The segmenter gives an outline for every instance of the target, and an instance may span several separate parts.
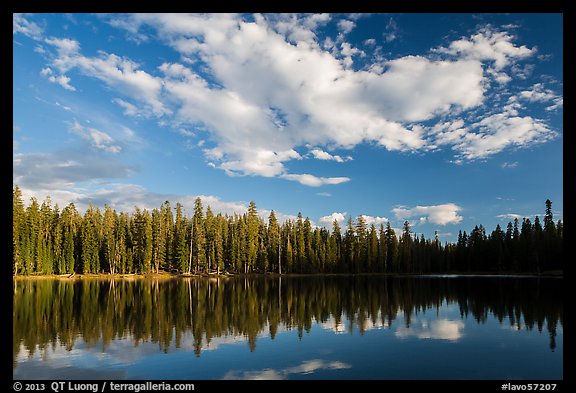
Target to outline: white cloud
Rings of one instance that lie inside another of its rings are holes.
[[[34,22],[31,21],[26,18],[26,14],[14,13],[13,16],[13,34],[20,33],[32,38],[38,39],[42,36],[43,32],[43,28]]]
[[[67,90],[73,91],[77,91],[75,87],[69,84],[71,78],[68,77],[64,75],[61,75],[57,76],[51,76],[47,78],[50,82],[58,84]]]
[[[553,100],[554,104],[549,106],[545,108],[545,110],[550,111],[556,110],[563,107],[563,97],[558,97]]]
[[[527,217],[524,215],[525,216],[518,214],[512,213],[508,213],[506,214],[501,214],[496,216],[497,218],[504,219],[516,219],[520,220],[524,217]]]
[[[516,161],[512,162],[505,162],[501,164],[501,167],[504,168],[515,168],[517,167],[519,163]]]
[[[482,61],[493,61],[495,71],[498,71],[509,65],[514,63],[518,60],[532,56],[537,51],[524,46],[517,46],[512,42],[514,37],[506,32],[493,31],[490,27],[486,27],[479,30],[479,32],[467,38],[462,38],[451,43],[447,48],[441,47],[436,49],[437,52],[444,53],[468,59],[472,59]]]
[[[373,224],[377,226],[378,225],[386,223],[389,221],[388,218],[384,217],[374,216],[376,217],[366,215],[362,215],[368,227],[369,226]]]
[[[337,24],[338,30],[343,34],[347,34],[351,32],[356,26],[356,23],[350,20],[342,19]]]
[[[403,220],[417,217],[418,218],[424,217],[428,222],[439,225],[456,224],[463,220],[463,217],[458,215],[458,212],[463,209],[459,206],[452,203],[447,204],[427,206],[418,206],[411,208],[400,207],[392,209],[392,211],[395,215],[396,219]]]
[[[338,155],[332,155],[329,153],[318,148],[313,148],[310,152],[314,157],[315,158],[319,160],[331,160],[342,163],[343,162],[352,160],[354,159],[350,156],[342,157]]]
[[[543,121],[527,116],[522,117],[513,115],[512,113],[504,112],[488,116],[473,124],[469,127],[476,130],[474,133],[470,132],[461,136],[458,141],[452,148],[458,152],[458,157],[463,159],[470,160],[481,159],[500,152],[506,148],[513,147],[525,147],[546,142],[557,137],[558,133],[548,127]]]
[[[41,70],[40,74],[48,79],[51,83],[55,83],[60,85],[64,88],[71,91],[75,91],[77,89],[76,88],[68,83],[72,80],[71,79],[65,75],[63,75],[55,76],[53,71],[50,67],[46,67]]]
[[[220,87],[216,88],[183,64],[165,64],[160,67],[163,77],[155,77],[140,70],[141,79],[153,81],[162,80],[161,94],[154,90],[147,98],[153,102],[165,96],[174,106],[176,122],[205,125],[217,147],[206,152],[210,160],[230,174],[253,174],[263,176],[277,176],[311,185],[333,184],[347,179],[340,177],[326,179],[288,173],[283,162],[300,157],[292,152],[295,147],[307,144],[319,146],[330,144],[335,147],[350,148],[365,141],[373,141],[390,150],[414,150],[426,145],[417,127],[406,128],[399,121],[425,120],[456,106],[467,108],[480,104],[483,96],[482,69],[476,61],[433,61],[420,57],[405,57],[388,62],[389,71],[379,75],[368,72],[347,70],[338,59],[304,39],[295,45],[288,43],[277,31],[295,18],[286,16],[270,22],[258,15],[255,23],[247,23],[234,15],[150,15],[130,16],[132,26],[151,25],[165,41],[183,55],[199,57],[212,72]],[[82,57],[71,62],[99,78],[110,65],[127,68],[134,73],[137,66],[127,59],[121,60],[113,55],[102,55],[100,59]]]
[[[129,102],[126,101],[119,98],[116,98],[112,100],[112,101],[124,109],[124,114],[128,116],[138,116],[142,114],[140,110],[134,105]]]
[[[333,184],[331,185],[344,183],[350,181],[350,178],[346,177],[319,177],[309,174],[285,174],[280,177],[289,180],[296,181],[304,185],[315,187],[318,187],[324,185]]]
[[[536,83],[528,90],[523,90],[518,94],[518,98],[525,100],[529,102],[545,102],[554,100],[559,97],[551,90],[545,88],[543,83]]]
[[[385,42],[389,43],[397,39],[399,30],[396,21],[392,18],[390,18],[386,26],[386,30],[383,34],[384,36]]]
[[[250,22],[235,14],[136,14],[107,16],[112,25],[134,35],[155,31],[157,38],[180,54],[184,63],[167,63],[143,67],[130,59],[101,51],[94,57],[82,54],[77,40],[50,37],[42,41],[55,52],[48,65],[55,83],[71,86],[67,75],[73,70],[101,81],[112,90],[124,96],[113,101],[123,108],[126,115],[146,114],[157,117],[159,122],[179,129],[202,127],[211,147],[203,150],[208,163],[233,175],[251,175],[282,178],[311,186],[345,183],[348,177],[322,177],[317,174],[292,174],[286,167],[286,162],[303,158],[296,150],[305,146],[315,146],[315,158],[346,162],[346,157],[327,154],[326,149],[351,149],[361,143],[372,143],[392,151],[411,151],[452,148],[456,155],[455,162],[485,158],[510,147],[524,147],[549,140],[556,135],[542,120],[518,114],[519,104],[514,102],[502,115],[490,115],[482,119],[465,117],[470,124],[433,131],[418,123],[440,118],[442,123],[456,123],[454,116],[485,104],[490,79],[505,86],[511,77],[502,69],[534,54],[536,50],[515,44],[513,35],[487,28],[420,56],[406,56],[388,60],[380,58],[363,70],[352,70],[352,58],[365,53],[343,41],[344,33],[351,31],[357,23],[346,18],[337,22],[340,32],[335,41],[327,37],[322,48],[318,40],[317,30],[332,20],[329,14],[294,14],[254,15]],[[558,98],[546,110],[553,110],[563,104]],[[391,19],[388,30],[395,32],[397,28]],[[376,41],[370,38],[364,44],[373,45]]]
[[[341,212],[335,212],[331,214],[330,215],[321,217],[319,220],[320,222],[325,224],[330,225],[336,220],[339,224],[340,223],[344,222],[347,212],[339,213]]]
[[[56,48],[58,55],[50,64],[63,73],[76,68],[85,75],[99,79],[109,86],[129,96],[146,104],[153,113],[159,116],[170,112],[164,105],[160,96],[162,83],[160,79],[155,77],[140,69],[138,64],[128,59],[101,51],[99,53],[99,57],[85,57],[80,52],[80,45],[76,40],[55,38],[48,38],[44,41]]]
[[[91,146],[97,149],[110,153],[119,153],[122,149],[119,145],[115,144],[114,139],[108,134],[104,132],[97,129],[88,127],[84,127],[76,121],[72,124],[71,124],[69,130],[80,136],[85,140],[89,142]]]

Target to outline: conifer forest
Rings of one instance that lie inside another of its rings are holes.
[[[429,239],[413,231],[407,220],[399,234],[389,224],[368,226],[363,216],[348,220],[344,227],[334,220],[331,229],[313,226],[310,220],[299,213],[297,219],[280,223],[273,210],[266,220],[260,216],[255,203],[251,201],[247,213],[230,215],[214,214],[209,205],[205,210],[200,198],[196,198],[191,218],[186,215],[180,202],[174,208],[168,200],[151,211],[137,207],[131,212],[119,212],[106,205],[103,210],[91,204],[82,216],[72,202],[61,210],[47,197],[41,204],[34,198],[25,206],[20,187],[13,187],[13,275],[39,275],[80,273],[143,274],[166,272],[178,274],[220,274],[275,273],[280,274],[363,273],[419,274],[452,272],[463,273],[528,273],[539,274],[563,270],[563,224],[561,220],[554,221],[551,201],[546,199],[543,221],[537,216],[509,222],[504,229],[498,225],[491,232],[479,223],[469,232],[460,230],[456,243],[441,242],[437,237]]]

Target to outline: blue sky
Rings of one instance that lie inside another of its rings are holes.
[[[262,14],[236,15],[164,14],[13,14],[13,179],[27,198],[48,196],[61,207],[73,201],[82,212],[91,201],[101,207],[107,204],[120,211],[158,207],[165,200],[182,203],[190,214],[195,196],[220,213],[244,212],[252,199],[265,217],[273,208],[282,219],[295,217],[300,212],[317,226],[365,215],[369,223],[387,223],[398,229],[408,219],[414,232],[431,238],[437,230],[443,241],[454,241],[460,229],[468,232],[478,223],[490,230],[515,218],[543,216],[545,199],[552,199],[555,219],[563,219],[563,123],[562,14]]]

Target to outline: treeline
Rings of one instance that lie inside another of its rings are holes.
[[[531,222],[529,218],[508,223],[505,231],[498,225],[489,235],[481,224],[469,233],[459,232],[457,243],[441,243],[438,238],[428,239],[413,232],[407,220],[398,236],[390,225],[368,226],[364,217],[360,216],[354,221],[350,217],[344,229],[335,220],[331,231],[321,227],[313,227],[310,220],[299,213],[297,219],[279,223],[273,210],[266,221],[259,216],[255,203],[251,201],[246,214],[215,215],[209,206],[205,211],[200,198],[196,198],[192,217],[185,217],[182,204],[176,203],[175,215],[169,201],[151,211],[137,208],[131,213],[117,212],[107,205],[103,211],[91,204],[82,216],[72,202],[61,211],[57,205],[52,208],[49,196],[40,205],[34,197],[25,208],[20,188],[13,187],[13,275],[42,274],[99,273],[123,274],[168,271],[178,273],[228,272],[233,273],[369,273],[498,272],[526,272],[539,273],[563,268],[563,225],[561,220],[554,223],[550,200],[546,201],[543,226],[538,216]]]

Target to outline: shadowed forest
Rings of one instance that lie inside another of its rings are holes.
[[[331,230],[321,227],[313,227],[311,221],[300,213],[297,219],[279,223],[273,210],[266,221],[259,214],[255,204],[251,201],[247,213],[230,215],[214,214],[209,206],[204,210],[201,199],[196,199],[192,217],[185,217],[183,206],[179,202],[173,210],[169,201],[150,211],[136,207],[133,213],[118,212],[105,205],[104,212],[91,204],[84,214],[80,214],[72,202],[62,210],[47,197],[41,204],[34,198],[25,206],[19,186],[13,187],[13,275],[86,273],[141,274],[164,271],[182,274],[203,273],[407,273],[411,274],[451,272],[542,273],[563,270],[563,224],[561,220],[554,222],[551,200],[546,201],[542,224],[538,215],[533,222],[528,218],[511,222],[503,229],[499,225],[490,233],[481,225],[475,226],[469,233],[460,231],[456,243],[441,243],[438,237],[428,239],[413,232],[407,220],[398,235],[390,225],[368,226],[363,216],[358,216],[355,222],[351,217],[343,228],[335,220]]]

